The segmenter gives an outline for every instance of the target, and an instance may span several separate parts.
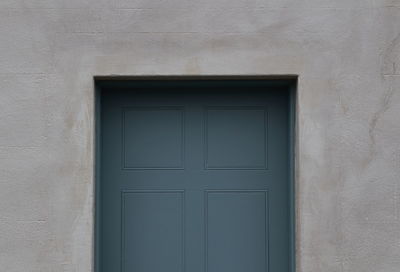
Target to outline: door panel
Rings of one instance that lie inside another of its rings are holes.
[[[122,246],[124,271],[136,271],[140,272],[161,271],[183,271],[183,244],[184,240],[183,233],[184,214],[183,191],[123,191],[122,196]]]
[[[123,109],[123,143],[124,169],[182,169],[184,161],[184,124],[183,120],[184,112],[183,108],[167,107],[132,107]]]
[[[206,169],[266,169],[266,148],[267,118],[266,109],[261,107],[214,107],[206,109],[205,116],[205,163]]]
[[[206,236],[206,253],[207,267],[206,271],[211,272],[227,271],[236,272],[252,271],[257,272],[261,272],[268,271],[268,214],[267,191],[254,191],[238,190],[236,191],[207,191],[205,200],[206,212],[205,222]]]
[[[289,272],[290,250],[289,232],[290,226],[289,202],[288,93],[286,88],[247,87],[239,86],[200,87],[166,83],[159,87],[143,86],[135,88],[108,88],[101,92],[101,145],[100,216],[99,259],[101,272],[262,272]]]

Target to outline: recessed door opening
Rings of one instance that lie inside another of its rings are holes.
[[[121,81],[97,80],[97,159],[96,198],[96,271],[100,272],[158,272],[294,272],[294,195],[293,176],[294,110],[293,81],[285,80],[238,79],[230,80],[152,80],[147,79]]]

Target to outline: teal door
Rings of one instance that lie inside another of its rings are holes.
[[[105,88],[101,94],[101,164],[98,201],[99,217],[98,258],[100,272],[289,272],[291,257],[290,238],[291,220],[290,216],[289,121],[289,93],[286,88],[241,84],[182,84],[176,83],[150,84]]]

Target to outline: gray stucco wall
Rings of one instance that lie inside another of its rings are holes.
[[[201,1],[175,0],[0,0],[0,270],[10,272],[33,271],[91,271],[93,242],[94,94],[93,75],[274,75],[299,74],[298,96],[297,241],[297,266],[299,272],[322,271],[400,272],[400,0],[213,0]]]

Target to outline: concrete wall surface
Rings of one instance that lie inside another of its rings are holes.
[[[400,0],[210,0],[200,1],[178,0],[0,0],[0,270],[9,272],[92,271],[94,174],[94,89],[93,76],[118,75],[299,75],[298,87],[297,220],[297,272],[400,272]]]

